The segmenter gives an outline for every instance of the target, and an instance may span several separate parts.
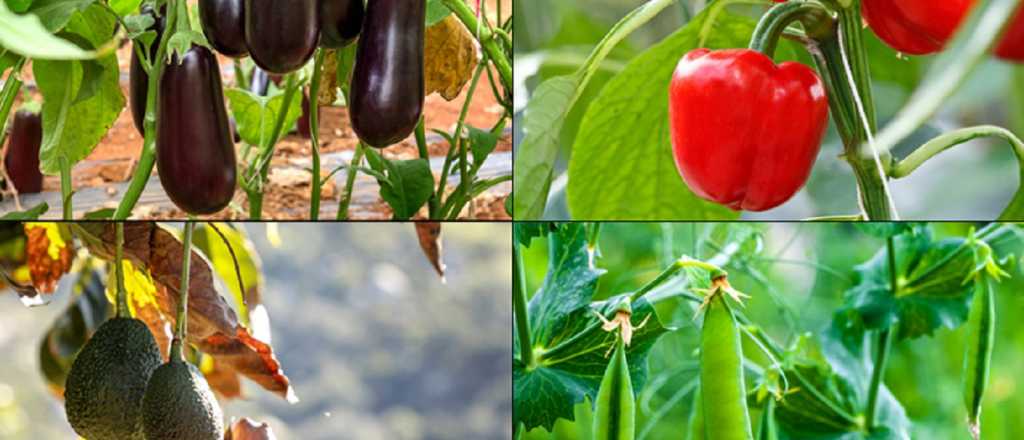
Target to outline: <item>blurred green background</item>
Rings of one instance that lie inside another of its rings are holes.
[[[894,200],[903,218],[937,220],[985,220],[996,218],[1012,197],[1019,174],[1017,162],[1008,144],[992,140],[977,140],[958,147],[931,160],[909,177],[891,183]],[[542,80],[572,72],[582,63],[596,44],[617,21],[644,2],[640,0],[515,0],[515,145],[522,139],[522,112],[532,92]],[[942,132],[966,126],[992,124],[1006,127],[1020,136],[1024,136],[1024,69],[992,58],[981,65],[933,120],[895,151],[901,158],[918,145]],[[561,153],[555,168],[556,179],[550,195],[546,218],[563,220],[569,218],[565,197],[565,172],[572,143],[585,110],[606,82],[640,52],[669,35],[706,7],[707,0],[679,0],[617,46],[606,59],[567,119],[561,134]],[[850,167],[838,158],[842,148],[835,130],[831,127],[807,186],[786,204],[766,212],[742,214],[745,219],[799,219],[822,215],[854,214],[857,210],[856,188]],[[870,29],[865,28],[880,128],[902,106],[927,70],[932,57],[901,57],[878,40]],[[763,5],[738,4],[728,6],[728,11],[757,20],[769,3],[765,0]],[[812,64],[804,48],[796,50],[804,63]]]
[[[421,253],[412,224],[384,224],[280,223],[281,246],[275,247],[268,242],[265,224],[237,224],[248,232],[262,259],[265,284],[262,295],[271,320],[274,350],[301,401],[293,406],[244,379],[245,400],[222,402],[226,417],[246,417],[269,423],[279,439],[394,439],[399,440],[474,439],[497,440],[510,437],[511,387],[511,225],[494,223],[446,224],[443,230],[445,260],[449,268],[444,285]],[[63,406],[47,391],[37,363],[40,338],[67,304],[74,275],[67,275],[48,306],[26,309],[10,289],[0,293],[0,440],[75,439],[65,418]]]
[[[601,229],[597,266],[608,271],[600,278],[596,300],[634,290],[651,280],[681,254],[705,259],[715,254],[730,233],[735,234],[739,228],[756,228],[762,237],[758,251],[745,259],[749,267],[727,266],[731,285],[753,297],[745,301],[744,314],[784,346],[798,333],[820,331],[829,326],[834,310],[841,304],[842,295],[853,283],[854,267],[872,257],[886,242],[863,233],[848,223],[765,223],[756,225],[735,223],[605,223]],[[964,329],[942,329],[930,337],[894,342],[884,381],[905,409],[913,425],[912,439],[968,439],[961,381],[964,351]],[[698,330],[690,320],[664,336],[654,346],[647,361],[650,371],[644,390],[637,390],[637,439],[684,439],[691,408],[693,386],[698,377]],[[1024,362],[1024,335],[1019,330],[1024,313],[1024,274],[1019,264],[1012,269],[1013,278],[1000,284],[996,293],[997,300],[996,341],[991,375],[982,410],[982,439],[1020,439],[1024,402],[1019,373]],[[589,403],[576,406],[577,423],[559,420],[552,434],[539,427],[524,435],[523,439],[589,440],[591,419]],[[524,253],[528,292],[532,295],[543,280],[547,262],[545,240],[534,240]],[[934,223],[935,237],[964,236],[972,225],[963,223]],[[757,359],[758,348],[743,337],[744,353]],[[1019,259],[1024,253],[1023,249],[996,249],[1002,255],[1013,253]],[[760,414],[755,410],[750,416],[757,424]]]

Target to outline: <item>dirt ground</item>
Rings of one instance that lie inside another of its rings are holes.
[[[72,183],[75,190],[87,187],[108,187],[108,193],[113,197],[117,190],[114,186],[129,181],[142,147],[143,139],[134,126],[127,104],[116,122],[92,153],[72,169]],[[264,196],[264,219],[304,218],[308,216],[309,196],[309,176],[307,171],[304,184],[282,184],[271,179],[271,187]],[[358,141],[350,125],[347,109],[343,107],[320,107],[320,150],[322,155],[354,149]],[[454,130],[466,96],[465,88],[458,98],[449,102],[436,93],[426,97],[424,114],[428,139],[439,139],[430,135],[432,128],[448,132]],[[502,115],[503,109],[496,101],[484,75],[474,94],[467,116],[467,124],[481,128],[491,128]],[[272,176],[274,167],[292,163],[296,159],[309,159],[312,149],[310,140],[300,137],[293,129],[276,147],[272,161]],[[508,194],[506,190],[498,193],[493,191],[483,194],[461,216],[478,219],[509,219],[503,204]],[[385,157],[403,159],[418,157],[415,141],[411,138],[382,151]],[[380,198],[372,204],[353,208],[359,217],[385,219],[390,217],[390,210]],[[183,218],[183,213],[173,209],[146,207],[140,203],[134,215],[149,218]],[[246,218],[248,213],[237,208],[247,206],[245,193],[240,189],[236,193],[234,207],[213,216],[219,218]],[[130,45],[126,45],[118,51],[122,89],[127,98]],[[342,189],[331,182],[324,186],[321,205],[336,204]],[[226,88],[234,84],[234,68],[231,59],[220,57],[222,78]],[[42,99],[34,87],[30,62],[22,71],[23,79],[34,99]],[[429,153],[432,158],[445,156],[449,148],[447,142],[440,140],[429,145]],[[45,176],[43,190],[59,192],[60,184],[58,176]],[[496,152],[511,151],[511,138],[507,134],[499,143]],[[510,0],[504,0],[506,11],[511,10]],[[296,180],[293,175],[289,182]]]

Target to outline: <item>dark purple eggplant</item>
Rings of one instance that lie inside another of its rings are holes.
[[[266,96],[269,88],[270,78],[266,71],[262,70],[258,66],[254,66],[252,71],[249,91],[259,96]]]
[[[130,65],[129,86],[129,104],[134,124],[140,134],[144,134],[144,120],[146,109],[148,85],[148,75],[139,59],[133,46]],[[165,27],[165,16],[157,16],[149,5],[142,7],[141,12],[154,17],[155,22],[151,30],[155,30],[157,34],[149,49],[150,60],[156,57],[160,39]]]
[[[424,101],[424,44],[426,0],[374,0],[369,3],[362,33],[359,39],[351,87],[350,115],[352,126],[359,138],[371,146],[382,148],[401,141],[412,133],[422,113]]]
[[[41,174],[39,157],[42,137],[42,126],[40,114],[24,110],[20,110],[15,113],[4,163],[7,174],[10,178],[12,183],[19,193],[39,193],[42,189],[43,175]]]
[[[234,195],[236,182],[236,157],[223,97],[219,65],[213,53],[203,46],[193,46],[179,63],[176,58],[166,66],[160,83],[159,112],[157,123],[157,163],[160,179],[165,191],[173,202],[185,212],[198,215],[215,213],[226,207]]]
[[[320,46],[330,48],[342,48],[352,43],[360,33],[364,17],[364,6],[362,0],[321,0],[320,12],[321,34]]]
[[[319,17],[319,0],[245,0],[245,38],[254,62],[269,73],[285,74],[299,69],[311,58],[318,43],[320,30]]]
[[[203,32],[213,48],[218,52],[226,56],[234,58],[240,58],[248,55],[248,49],[245,38],[244,25],[245,27],[244,0],[199,0],[198,4]]]

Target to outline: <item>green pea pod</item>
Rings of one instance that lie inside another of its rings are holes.
[[[619,341],[602,380],[596,402],[596,411],[594,417],[594,440],[633,440],[635,431],[635,407],[634,396],[625,353],[624,344]]]
[[[750,419],[746,403],[742,363],[742,354],[739,331],[731,311],[722,294],[716,292],[707,304],[701,336],[701,357],[700,368],[704,418],[706,437],[710,440],[752,440]]]
[[[982,400],[989,376],[994,343],[995,318],[996,314],[993,293],[992,279],[987,276],[982,276],[975,280],[975,292],[967,324],[967,345],[964,364],[964,396],[968,414],[969,429],[974,439],[980,438],[980,417]]]
[[[689,418],[687,434],[686,440],[704,440],[705,436],[704,419],[702,408],[702,399],[699,386],[695,391]]]
[[[765,407],[762,413],[762,419],[759,427],[758,440],[778,440],[777,428],[774,416],[775,405],[776,405],[774,398],[769,397],[765,403]]]

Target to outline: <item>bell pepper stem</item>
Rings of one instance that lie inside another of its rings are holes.
[[[758,23],[751,38],[749,48],[763,53],[769,57],[773,56],[779,40],[788,26],[794,22],[801,21],[807,29],[817,30],[831,22],[828,12],[821,4],[810,2],[786,2],[772,7],[762,18]],[[813,36],[813,32],[808,32],[809,36]]]

